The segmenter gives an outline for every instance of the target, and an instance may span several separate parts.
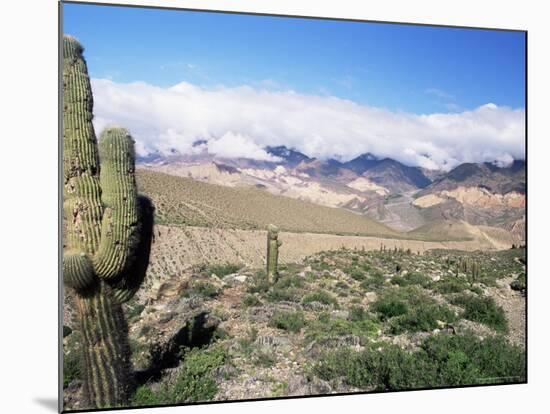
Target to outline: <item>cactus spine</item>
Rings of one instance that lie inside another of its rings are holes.
[[[278,277],[278,260],[279,248],[282,244],[282,242],[278,240],[278,228],[271,224],[268,226],[267,241],[267,276],[269,281],[273,283],[277,281]]]
[[[134,142],[126,130],[119,128],[110,128],[103,132],[98,146],[92,123],[93,99],[86,64],[82,55],[83,49],[77,40],[69,36],[64,36],[63,43],[63,108],[64,234],[63,277],[65,285],[75,290],[76,310],[83,336],[84,396],[88,405],[94,408],[115,407],[125,403],[132,389],[132,373],[128,340],[128,329],[121,304],[131,298],[142,283],[149,260],[153,222],[153,207],[150,200],[137,194],[134,172],[135,165]]]

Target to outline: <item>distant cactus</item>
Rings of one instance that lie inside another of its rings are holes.
[[[267,276],[269,281],[273,283],[277,281],[278,277],[278,253],[279,248],[282,244],[282,242],[278,240],[278,228],[273,225],[268,225],[267,242]]]
[[[77,40],[69,36],[63,36],[63,149],[65,242],[63,260],[63,283],[75,291],[76,310],[82,334],[82,357],[84,369],[84,397],[88,405],[94,408],[113,407],[126,403],[133,386],[127,325],[121,304],[133,297],[143,281],[149,260],[153,223],[153,206],[148,198],[138,195],[134,175],[135,164],[134,141],[126,130],[112,127],[103,132],[98,146],[92,122],[93,98],[82,47]]]

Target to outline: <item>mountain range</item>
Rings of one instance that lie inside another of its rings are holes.
[[[138,167],[215,184],[231,187],[252,186],[276,195],[281,195],[329,207],[346,209],[379,221],[399,231],[412,231],[436,220],[462,222],[472,225],[494,226],[513,232],[518,239],[524,240],[525,219],[526,166],[523,160],[516,160],[506,168],[490,163],[464,163],[447,172],[429,170],[407,165],[390,158],[381,158],[371,153],[366,153],[346,162],[333,159],[321,160],[307,155],[295,149],[284,146],[268,146],[263,149],[277,161],[254,160],[247,158],[227,158],[215,156],[204,151],[194,154],[180,154],[175,150],[166,155],[154,153],[138,159]]]

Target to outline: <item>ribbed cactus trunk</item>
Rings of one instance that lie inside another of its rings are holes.
[[[83,340],[82,358],[85,370],[84,387],[85,403],[93,408],[115,407],[126,403],[133,386],[127,325],[121,304],[133,296],[143,281],[149,260],[153,222],[153,206],[149,199],[137,194],[134,172],[135,166],[134,141],[126,130],[119,128],[110,128],[103,132],[98,146],[92,123],[93,99],[82,46],[72,37],[64,35],[63,50],[64,55],[63,76],[63,120],[64,220],[65,224],[63,266],[64,284],[76,292],[76,312],[79,319]]]
[[[266,270],[268,279],[271,283],[275,283],[278,278],[278,260],[279,248],[282,244],[282,242],[278,240],[278,228],[273,225],[268,225],[267,242],[267,268]]]

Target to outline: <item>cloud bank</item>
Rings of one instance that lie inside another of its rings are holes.
[[[183,82],[167,89],[141,82],[119,83],[104,79],[92,79],[96,131],[100,132],[108,124],[119,124],[129,128],[136,141],[138,154],[143,155],[157,150],[165,154],[174,149],[182,153],[195,152],[206,145],[209,152],[217,155],[235,157],[239,156],[262,160],[274,160],[263,148],[268,145],[284,145],[295,148],[308,155],[324,159],[334,157],[346,161],[366,152],[370,152],[380,157],[390,157],[408,165],[447,170],[463,162],[497,162],[505,166],[513,159],[525,158],[524,132],[525,111],[488,103],[476,109],[455,113],[414,114],[361,105],[351,101],[334,97],[300,94],[290,90],[275,90],[249,86],[204,88]],[[193,147],[196,140],[208,140],[207,144]]]

